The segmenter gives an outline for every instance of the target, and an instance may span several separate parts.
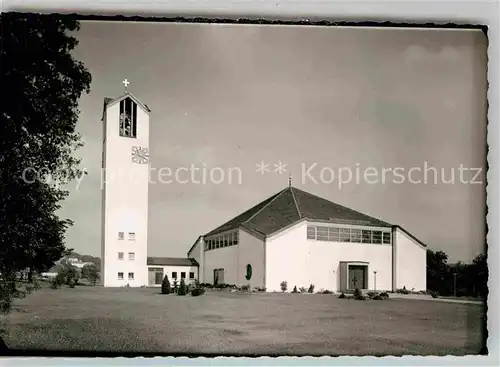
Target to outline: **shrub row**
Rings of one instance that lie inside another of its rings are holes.
[[[360,289],[356,288],[352,295],[353,296],[347,296],[342,292],[339,296],[338,298],[343,299],[367,300],[385,300],[389,298],[389,294],[386,292],[372,292],[374,291],[368,292],[365,296]]]
[[[179,285],[177,279],[174,280],[173,286],[171,285],[167,275],[166,274],[162,282],[161,289],[161,294],[176,294],[180,296],[184,296],[190,293],[193,296],[198,296],[204,294],[205,290],[196,280],[194,286],[186,285],[184,279],[182,279]]]

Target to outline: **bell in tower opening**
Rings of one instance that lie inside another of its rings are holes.
[[[120,136],[124,137],[137,138],[137,105],[130,97],[120,101],[120,123],[119,132]]]

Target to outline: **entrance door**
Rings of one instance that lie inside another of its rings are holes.
[[[164,277],[163,270],[159,271],[158,270],[155,274],[155,284],[162,284],[163,279]]]
[[[150,268],[148,272],[148,285],[152,286],[153,285],[155,284],[155,270]]]
[[[352,289],[357,289],[355,288],[363,289],[367,289],[366,285],[367,277],[367,266],[363,265],[350,265],[349,268],[349,288]]]
[[[224,269],[214,269],[214,280],[213,284],[216,285],[220,284],[224,284]]]

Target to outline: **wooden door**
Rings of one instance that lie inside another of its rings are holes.
[[[366,283],[365,285],[366,275],[366,271],[367,267],[362,265],[353,265],[349,266],[349,288],[351,289],[355,289],[357,288],[362,289],[366,289]]]

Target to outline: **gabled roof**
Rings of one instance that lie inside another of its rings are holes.
[[[200,240],[201,236],[198,236],[198,237],[191,247],[190,248],[187,253],[188,256],[188,258],[191,252],[194,248],[198,242]]]
[[[304,219],[329,222],[329,223],[384,227],[393,227],[388,223],[304,191],[293,187],[288,187],[265,200],[243,213],[213,230],[205,235],[206,236],[237,228],[241,226],[265,235],[269,235],[286,227],[300,220]]]
[[[164,265],[177,266],[199,266],[198,262],[194,259],[188,258],[179,258],[159,257],[148,257],[147,260],[147,265],[150,266],[160,266]]]
[[[124,92],[126,93],[121,96],[117,98],[104,97],[104,101],[103,110],[103,115],[104,117],[104,112],[108,106],[110,106],[128,97],[130,98],[136,103],[143,109],[147,112],[151,112],[150,108],[145,104],[143,103],[132,94],[129,92]]]

